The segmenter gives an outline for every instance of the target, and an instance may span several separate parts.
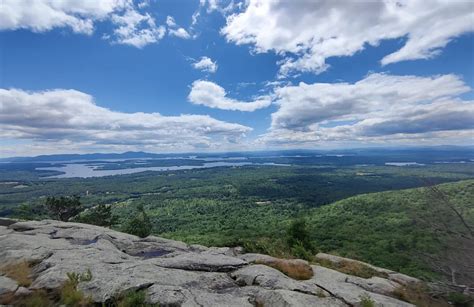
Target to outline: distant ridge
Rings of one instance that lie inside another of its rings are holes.
[[[265,157],[279,155],[334,155],[338,154],[351,155],[370,156],[382,154],[394,154],[401,155],[406,154],[421,153],[425,154],[430,153],[442,154],[451,153],[456,153],[471,154],[474,159],[474,146],[460,146],[442,145],[444,146],[422,147],[375,147],[359,148],[337,149],[326,150],[318,149],[298,149],[284,150],[250,151],[220,152],[204,152],[198,153],[194,152],[180,153],[151,153],[140,151],[131,151],[120,153],[102,153],[80,154],[60,154],[42,155],[30,157],[18,157],[0,158],[0,162],[43,162],[56,161],[54,162],[77,160],[125,159],[142,159],[174,157],[187,157],[192,156],[201,157],[233,157],[237,156],[254,157]]]

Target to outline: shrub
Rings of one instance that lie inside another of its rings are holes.
[[[287,231],[287,243],[293,255],[296,257],[304,259],[311,261],[313,260],[313,253],[315,250],[314,246],[311,241],[310,232],[307,225],[306,220],[302,219],[297,219],[292,221]]]
[[[66,197],[62,196],[58,198],[54,197],[48,197],[45,203],[45,207],[50,217],[62,221],[67,221],[78,214],[79,214],[82,209],[82,205],[78,196]]]
[[[100,204],[96,206],[88,209],[79,216],[78,221],[84,223],[105,227],[109,227],[113,225],[116,221],[116,217],[112,213],[112,206],[104,204]]]
[[[126,292],[125,293],[125,294],[121,296],[117,304],[118,307],[149,307],[156,306],[158,305],[150,304],[146,303],[146,294],[144,290],[135,291],[131,290]]]
[[[452,303],[454,306],[465,307],[463,306],[469,307],[467,306],[472,306],[473,298],[466,295],[462,293],[456,292],[450,292],[447,297],[448,301]]]
[[[291,248],[291,254],[297,258],[304,259],[310,261],[312,261],[314,257],[312,253],[305,248],[301,243],[297,243],[296,245]]]
[[[246,253],[258,253],[265,254],[280,258],[290,258],[292,255],[288,249],[286,242],[283,239],[277,238],[260,237],[253,239],[249,239],[242,241],[234,245],[242,245]]]
[[[310,233],[305,219],[300,218],[292,221],[287,231],[287,242],[290,247],[297,246],[295,245],[301,244],[304,248],[309,250],[313,249],[313,245],[311,241]]]
[[[413,304],[420,307],[441,307],[450,306],[451,304],[447,303],[444,298],[441,297],[435,298],[430,295],[429,290],[426,285],[422,283],[419,283],[414,285],[408,286],[401,286],[394,290],[395,291],[391,294],[395,297],[399,299]],[[453,305],[457,306],[456,304]]]
[[[145,211],[144,207],[140,204],[137,208],[138,213],[127,223],[124,229],[124,232],[141,237],[142,238],[149,236],[151,234],[152,226],[151,222],[148,216]]]
[[[33,290],[32,293],[25,297],[13,297],[13,299],[11,302],[7,303],[3,302],[6,304],[15,306],[38,307],[43,307],[54,306],[54,302],[49,298],[47,292],[43,290]]]
[[[92,301],[90,297],[85,297],[83,293],[76,288],[80,282],[92,280],[92,274],[89,269],[84,273],[79,273],[73,272],[67,273],[68,279],[62,287],[60,291],[60,295],[61,303],[67,306],[87,306],[92,305]]]

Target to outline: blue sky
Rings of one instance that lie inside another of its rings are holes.
[[[155,152],[243,150],[286,148],[319,148],[410,145],[473,144],[474,2],[433,3],[428,9],[422,1],[366,3],[346,2],[285,2],[256,0],[245,3],[222,1],[139,1],[123,0],[56,2],[37,0],[33,6],[25,0],[5,0],[5,9],[0,12],[0,107],[1,156],[28,155],[52,153],[140,150]],[[325,21],[330,10],[339,14]]]

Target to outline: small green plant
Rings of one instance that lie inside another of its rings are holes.
[[[81,282],[87,282],[92,280],[92,273],[89,268],[87,271],[83,273],[72,272],[68,272],[67,275],[70,282],[76,286]]]
[[[375,303],[368,294],[364,294],[360,296],[360,306],[363,307],[375,307]]]
[[[452,292],[448,294],[447,298],[449,302],[450,302],[456,306],[462,307],[467,306],[465,307],[472,306],[473,298],[466,295],[462,293],[456,292]]]
[[[129,290],[122,295],[117,304],[118,307],[151,307],[158,306],[158,305],[146,303],[146,294],[144,290],[135,291],[133,290]]]
[[[327,296],[323,290],[321,289],[317,289],[316,293],[316,297],[317,296],[321,298],[323,298]]]
[[[81,273],[71,272],[67,273],[68,281],[65,282],[60,291],[61,304],[62,303],[67,306],[88,306],[92,304],[90,297],[85,297],[83,293],[76,288],[80,282],[86,282],[92,280],[92,272],[88,269],[85,273]]]

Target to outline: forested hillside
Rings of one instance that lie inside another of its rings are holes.
[[[451,279],[450,271],[454,270],[458,282],[470,280],[474,277],[472,258],[474,250],[472,231],[474,227],[474,179],[460,182],[439,185],[436,189],[422,188],[366,194],[348,198],[330,205],[313,210],[307,215],[311,230],[311,235],[319,249],[359,259],[406,273],[422,277],[444,276]]]

